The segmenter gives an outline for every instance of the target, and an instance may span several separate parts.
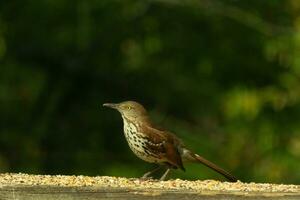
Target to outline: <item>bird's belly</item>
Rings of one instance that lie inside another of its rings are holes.
[[[127,141],[130,148],[136,156],[143,160],[147,162],[154,163],[160,163],[165,162],[165,160],[157,155],[156,155],[146,148],[147,142],[143,133],[139,133],[136,129],[135,126],[127,126],[125,127],[124,128],[124,133]]]
[[[159,158],[152,155],[153,154],[148,154],[144,151],[139,148],[137,148],[135,144],[133,144],[128,141],[128,142],[130,148],[136,156],[143,160],[147,162],[154,163],[159,163],[164,162],[163,160]]]

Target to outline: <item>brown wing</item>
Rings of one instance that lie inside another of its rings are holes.
[[[166,131],[158,130],[149,126],[144,126],[144,132],[147,132],[148,138],[149,136],[148,140],[151,141],[147,146],[149,147],[151,151],[155,152],[162,157],[166,159],[168,164],[175,168],[180,168],[185,171],[180,154],[178,150],[178,147],[181,143],[178,138],[171,133],[170,133]]]

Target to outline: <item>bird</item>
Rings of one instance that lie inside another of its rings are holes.
[[[149,176],[163,167],[166,167],[166,170],[159,180],[165,180],[171,169],[180,169],[185,171],[183,163],[186,162],[194,162],[201,163],[227,178],[231,182],[236,182],[237,178],[212,162],[197,154],[188,149],[178,137],[172,132],[158,128],[155,125],[151,120],[144,106],[135,101],[126,101],[119,103],[105,103],[102,105],[116,110],[121,114],[123,121],[123,128],[125,137],[130,148],[137,157],[149,163],[154,163],[158,165],[155,169],[144,174],[141,178],[145,179],[149,178]]]

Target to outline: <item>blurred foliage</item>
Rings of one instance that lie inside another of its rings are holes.
[[[226,0],[153,0],[143,1],[125,0],[77,1],[55,0],[0,1],[0,111],[1,115],[0,144],[0,171],[51,174],[65,174],[108,175],[134,177],[140,176],[153,166],[137,159],[130,151],[123,136],[121,118],[118,113],[100,107],[105,102],[119,102],[125,100],[137,100],[145,105],[155,122],[179,135],[191,149],[229,170],[243,181],[290,183],[300,183],[300,1],[293,0],[246,1]],[[187,172],[176,171],[172,176],[188,179],[223,178],[205,167],[188,163]]]

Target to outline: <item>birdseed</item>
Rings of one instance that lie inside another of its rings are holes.
[[[73,187],[88,187],[86,186],[94,187],[111,188],[144,189],[158,189],[182,191],[208,191],[231,192],[261,192],[272,193],[276,192],[291,193],[300,193],[300,185],[287,185],[281,184],[259,183],[244,183],[239,181],[234,183],[226,182],[222,182],[214,180],[202,180],[190,181],[177,179],[173,180],[161,181],[149,179],[150,180],[144,180],[140,179],[103,176],[89,177],[91,176],[86,176],[46,175],[32,175],[21,173],[16,174],[14,173],[5,173],[0,175],[0,187],[7,186],[50,186]]]

